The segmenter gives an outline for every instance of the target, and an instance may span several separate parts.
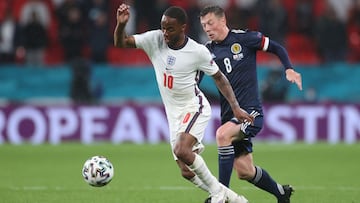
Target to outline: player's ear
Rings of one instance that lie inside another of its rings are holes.
[[[181,28],[185,33],[186,28],[186,24],[183,24],[181,27]]]
[[[221,20],[221,23],[222,21],[225,25],[227,23],[225,15],[223,16],[222,16],[220,20]]]

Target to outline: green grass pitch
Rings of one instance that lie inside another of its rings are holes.
[[[99,203],[202,203],[208,195],[180,177],[180,174],[171,154],[169,144],[165,143],[153,145],[120,144],[116,145],[104,143],[91,145],[83,145],[76,143],[66,143],[54,146],[44,144],[39,146],[25,145],[14,146],[6,144],[0,146],[0,203]],[[300,143],[288,145],[261,143],[256,143],[254,154],[256,164],[263,167],[279,182],[292,184],[296,190],[292,199],[292,203],[353,203],[360,202],[360,144],[349,145],[341,144],[336,145],[320,144],[309,145]],[[86,184],[81,175],[82,166],[86,159],[94,155],[104,155],[113,163],[115,170],[114,180],[106,186],[101,188],[95,188]],[[231,182],[232,189],[246,196],[250,202],[261,203],[272,203],[276,202],[275,198],[246,182],[237,180],[234,172]],[[215,145],[208,145],[203,156],[210,168],[217,177],[217,154]]]

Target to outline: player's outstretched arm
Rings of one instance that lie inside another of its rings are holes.
[[[250,115],[244,110],[240,107],[232,88],[231,85],[228,80],[221,71],[219,71],[213,75],[212,76],[218,88],[224,97],[226,98],[232,109],[235,117],[241,122],[249,122],[253,124],[254,120],[254,117]]]
[[[286,72],[286,79],[291,82],[296,84],[298,86],[299,90],[302,90],[302,79],[301,74],[292,69],[287,69]]]
[[[117,22],[114,32],[114,45],[115,47],[126,48],[134,48],[136,47],[134,37],[132,36],[127,36],[125,33],[125,27],[129,19],[130,15],[130,10],[129,12],[130,6],[125,4],[121,4],[117,10],[116,16]]]
[[[292,69],[292,65],[291,65],[289,57],[287,51],[283,46],[272,40],[269,41],[269,46],[268,51],[278,56],[279,58],[286,70],[286,79],[291,82],[296,84],[301,91],[302,89],[302,83],[301,74]]]

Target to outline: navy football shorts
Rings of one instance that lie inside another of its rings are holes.
[[[261,110],[259,111],[255,111],[257,110],[249,109],[251,110],[247,110],[247,112],[255,117],[254,121],[254,125],[251,125],[250,122],[240,123],[236,118],[232,118],[230,121],[241,126],[240,128],[241,132],[238,132],[245,135],[245,138],[240,140],[234,140],[232,144],[233,144],[235,152],[235,157],[241,156],[241,155],[254,152],[253,151],[253,147],[252,138],[256,136],[260,131],[262,129],[263,123],[263,114]]]

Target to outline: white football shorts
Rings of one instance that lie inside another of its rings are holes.
[[[170,142],[173,156],[176,161],[177,158],[173,151],[176,143],[179,136],[182,132],[186,132],[190,134],[197,139],[197,143],[193,147],[192,151],[196,151],[200,154],[204,149],[204,145],[202,144],[202,140],[204,136],[205,130],[211,117],[211,110],[210,105],[204,105],[200,111],[194,111],[194,108],[185,108],[182,112],[178,114],[178,118],[169,119],[170,137]]]

